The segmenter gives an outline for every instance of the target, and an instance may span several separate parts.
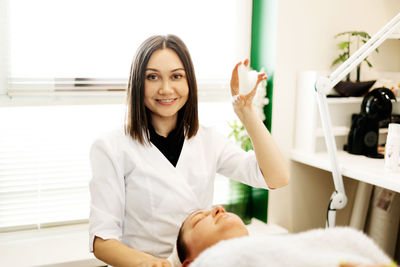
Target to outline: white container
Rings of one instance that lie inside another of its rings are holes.
[[[400,124],[390,123],[389,126],[388,130],[388,134],[386,142],[385,153],[385,170],[392,172],[396,172],[399,171],[400,146]]]

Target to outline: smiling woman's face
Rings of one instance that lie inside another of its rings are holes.
[[[189,93],[189,89],[185,70],[183,64],[177,54],[171,49],[166,48],[155,51],[150,58],[145,73],[145,91],[144,104],[151,112],[153,119],[156,117],[161,118],[176,118],[178,111],[184,106],[187,101]]]
[[[188,256],[189,260],[193,260],[205,249],[222,240],[248,235],[248,231],[243,222],[236,214],[226,212],[220,205],[210,210],[200,210],[193,213],[187,218],[182,227],[184,232],[183,239],[188,249]]]

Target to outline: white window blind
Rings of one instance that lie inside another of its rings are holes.
[[[38,228],[48,226],[75,222],[88,219],[90,199],[88,185],[91,175],[89,159],[89,151],[94,139],[115,128],[122,124],[125,110],[123,105],[78,105],[74,106],[3,107],[0,109],[0,232],[18,229]],[[199,103],[199,117],[202,125],[213,126],[226,137],[230,131],[227,121],[231,121],[236,117],[229,102],[223,103]],[[229,182],[226,177],[217,176],[214,193],[214,204],[226,204],[229,196]]]
[[[0,231],[11,230],[15,228],[29,228],[63,222],[71,222],[88,218],[89,202],[88,182],[91,177],[89,161],[89,150],[94,138],[100,136],[104,132],[123,122],[123,111],[121,105],[105,105],[101,106],[63,106],[29,107],[6,107],[0,108],[0,125],[2,125],[0,133]]]
[[[200,1],[190,0],[149,0],[143,1],[121,0],[9,0],[8,14],[9,26],[9,92],[24,91],[39,91],[48,92],[79,89],[83,90],[123,89],[128,78],[131,61],[139,44],[151,35],[172,33],[181,37],[190,50],[194,63],[198,80],[202,88],[225,86],[230,76],[232,67],[236,61],[249,56],[250,50],[251,7],[252,1],[232,0],[204,0]]]

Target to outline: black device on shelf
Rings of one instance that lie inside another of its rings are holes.
[[[379,125],[381,121],[391,121],[392,104],[391,100],[396,100],[396,98],[392,91],[387,88],[382,87],[373,90],[366,95],[362,101],[360,114],[353,114],[351,128],[348,137],[348,143],[343,148],[351,154],[362,155],[373,158],[383,158],[383,155],[377,152],[379,132]]]

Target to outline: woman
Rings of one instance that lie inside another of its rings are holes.
[[[284,159],[266,128],[251,106],[256,88],[248,95],[235,97],[234,111],[246,128],[254,146],[254,152],[246,153],[219,135],[210,128],[199,126],[197,107],[197,88],[193,65],[187,48],[179,38],[173,35],[149,37],[139,48],[132,64],[127,95],[127,117],[124,130],[118,130],[96,141],[92,146],[91,159],[93,177],[90,183],[91,197],[90,230],[90,246],[96,257],[111,265],[118,266],[170,266],[165,259],[171,253],[181,223],[193,210],[210,208],[212,204],[214,176],[217,172],[255,187],[266,188],[276,188],[286,185],[289,179],[288,170]],[[234,67],[231,82],[231,90],[233,97],[239,94],[237,69],[241,62]],[[262,72],[258,77],[257,84],[266,79],[266,75]],[[248,65],[248,59],[243,64]]]

